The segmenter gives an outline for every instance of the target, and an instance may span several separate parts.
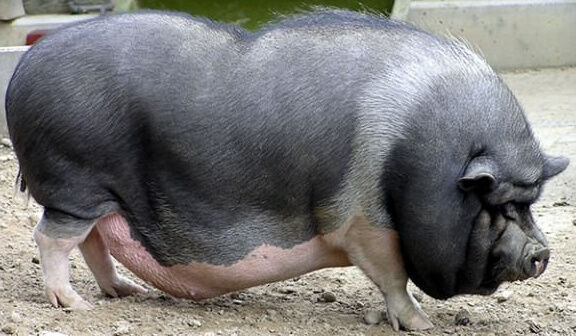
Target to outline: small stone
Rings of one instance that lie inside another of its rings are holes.
[[[17,331],[15,326],[11,324],[9,324],[4,326],[3,326],[1,330],[4,333],[10,335],[16,334]]]
[[[416,292],[412,293],[412,295],[417,302],[422,303],[423,299],[423,295],[419,292]]]
[[[231,295],[230,293],[230,298],[233,300],[244,300],[244,295],[241,293],[232,293]]]
[[[38,257],[37,256],[33,256],[31,260],[32,263],[36,264],[40,264],[40,261]]]
[[[231,303],[238,305],[240,305],[244,303],[244,301],[242,300],[236,299],[231,301],[233,302]]]
[[[575,218],[572,222],[573,225],[576,226],[576,220]]]
[[[528,321],[529,329],[532,333],[538,334],[541,333],[542,330],[540,326],[535,322],[531,320]]]
[[[131,332],[132,328],[130,325],[131,324],[127,321],[123,321],[123,320],[115,323],[115,328],[114,335],[117,336],[128,334]]]
[[[289,287],[283,287],[279,289],[278,292],[282,294],[292,294],[296,292],[293,288]]]
[[[513,294],[512,292],[507,290],[504,290],[495,295],[495,297],[498,303],[502,303],[508,301],[512,295]]]
[[[366,324],[371,325],[375,325],[381,322],[383,319],[382,313],[378,310],[372,309],[368,309],[364,314],[364,315],[363,319]]]
[[[12,312],[11,316],[10,317],[10,321],[16,323],[18,323],[22,321],[22,318],[20,314],[16,312]]]
[[[46,331],[44,331],[40,333],[40,336],[69,336],[67,335],[62,333],[56,332]]]
[[[333,293],[329,292],[325,292],[321,294],[320,299],[319,301],[322,302],[331,303],[336,301],[336,297]]]
[[[268,320],[269,320],[273,322],[277,320],[278,312],[274,310],[271,309],[266,311],[266,316],[267,314]]]
[[[12,143],[10,139],[8,138],[2,138],[0,141],[1,144],[6,147],[11,148],[12,148]]]
[[[5,162],[9,160],[10,160],[11,157],[8,155],[4,155],[0,156],[0,162]]]
[[[460,309],[456,315],[455,318],[455,324],[459,326],[465,326],[471,324],[471,316],[469,312],[465,309]]]
[[[195,328],[198,328],[202,326],[202,325],[201,321],[194,319],[192,319],[187,321],[188,326]]]
[[[559,202],[554,202],[553,205],[555,207],[567,206],[570,205],[568,202],[564,201],[557,201]]]
[[[28,222],[31,226],[35,226],[40,220],[40,216],[38,214],[35,214],[28,216]]]

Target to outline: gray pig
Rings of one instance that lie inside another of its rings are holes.
[[[303,274],[320,268],[356,265],[383,291],[393,328],[424,329],[433,326],[406,289],[408,277],[430,296],[442,299],[463,293],[490,294],[503,282],[539,276],[546,267],[549,256],[546,240],[532,219],[529,207],[538,198],[544,182],[565,169],[569,160],[542,154],[519,104],[502,81],[481,58],[461,44],[379,16],[332,10],[320,10],[284,19],[256,32],[185,15],[149,12],[104,16],[70,26],[46,37],[24,55],[11,80],[6,105],[9,130],[21,168],[21,183],[45,210],[33,234],[39,248],[47,296],[54,306],[90,308],[69,284],[68,253],[78,245],[103,292],[118,297],[145,290],[116,273],[111,255],[148,283],[176,297],[198,300]]]

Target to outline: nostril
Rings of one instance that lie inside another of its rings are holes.
[[[531,261],[531,270],[532,276],[537,277],[543,273],[547,266],[549,260],[550,254],[550,253],[549,249],[543,249],[539,251],[535,253],[534,253],[530,261]]]

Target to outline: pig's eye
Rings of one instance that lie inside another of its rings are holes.
[[[502,213],[505,218],[509,220],[517,220],[518,218],[518,213],[516,207],[516,205],[512,203],[507,203],[503,205],[502,204],[501,209]]]

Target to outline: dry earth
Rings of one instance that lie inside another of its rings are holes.
[[[10,147],[1,147],[0,155],[0,334],[19,335],[164,335],[350,335],[396,335],[385,321],[377,325],[367,325],[363,320],[364,314],[372,309],[385,310],[383,300],[377,289],[355,268],[324,270],[283,282],[252,289],[200,303],[173,299],[153,289],[141,296],[112,300],[102,296],[80,255],[75,252],[72,258],[72,283],[79,293],[96,305],[92,311],[68,311],[52,308],[43,297],[41,274],[31,232],[41,209],[32,203],[27,207],[19,195],[14,194],[14,184],[17,165]],[[569,156],[573,163],[567,172],[549,184],[540,202],[534,207],[535,215],[549,239],[553,254],[548,271],[539,278],[521,283],[505,284],[495,295],[488,297],[465,296],[439,302],[415,290],[422,305],[437,327],[429,331],[405,333],[411,335],[576,335],[576,68],[508,74],[503,75],[523,104],[545,149],[551,153]]]

